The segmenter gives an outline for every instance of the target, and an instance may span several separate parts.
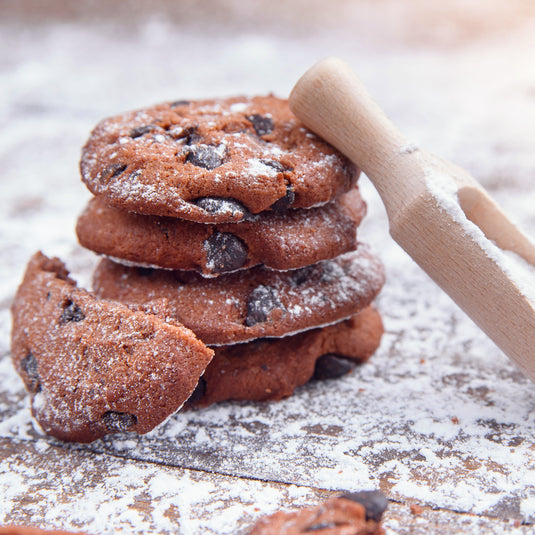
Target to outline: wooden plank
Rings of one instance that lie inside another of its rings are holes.
[[[0,438],[0,492],[3,498],[0,504],[0,523],[24,525],[49,529],[65,529],[95,534],[115,532],[142,533],[218,534],[223,533],[246,534],[259,517],[281,508],[286,510],[318,504],[333,493],[312,488],[224,476],[124,459],[82,451],[73,451],[63,446],[51,446],[42,441],[21,441]],[[385,527],[400,535],[411,534],[473,532],[477,530],[492,534],[514,529],[516,533],[530,533],[531,527],[490,518],[464,515],[392,502],[385,516]]]
[[[88,197],[78,175],[79,150],[93,126],[101,117],[161,100],[242,92],[287,92],[304,68],[323,54],[324,44],[333,42],[328,32],[284,38],[276,35],[247,37],[220,24],[209,40],[190,29],[214,7],[208,6],[195,18],[180,18],[179,26],[140,21],[140,33],[125,26],[95,26],[82,19],[72,23],[26,24],[27,10],[21,8],[18,22],[0,21],[0,32],[11,45],[0,49],[2,107],[0,141],[0,223],[0,521],[18,521],[48,527],[83,528],[98,534],[120,529],[134,533],[245,533],[254,519],[279,507],[314,504],[339,489],[382,488],[392,501],[384,522],[391,533],[532,533],[535,518],[533,387],[504,357],[403,254],[386,235],[386,219],[365,180],[361,182],[370,211],[358,236],[378,250],[388,268],[388,281],[379,301],[387,330],[382,347],[372,361],[342,380],[304,386],[289,400],[274,404],[230,403],[200,411],[176,415],[145,437],[117,436],[86,446],[64,445],[42,435],[30,418],[27,395],[9,360],[10,302],[27,260],[38,248],[64,259],[82,285],[88,287],[95,255],[76,247],[73,226]],[[396,118],[425,144],[472,169],[528,230],[535,231],[531,182],[533,174],[533,121],[528,120],[533,104],[528,55],[521,53],[533,46],[533,28],[518,30],[509,18],[511,33],[505,40],[481,38],[476,47],[464,46],[464,32],[452,50],[384,46],[385,33],[360,16],[362,34],[355,32],[349,16],[339,41]],[[390,15],[399,35],[424,31],[439,35],[420,9],[409,28],[393,10]],[[180,56],[180,77],[170,72],[167,51],[194,48],[199,54]],[[199,57],[210,56],[218,69],[199,68]],[[376,23],[385,17],[382,1],[374,9]],[[470,15],[462,28],[474,30]],[[532,25],[519,10],[517,19]],[[323,25],[324,12],[314,12]],[[436,15],[446,26],[452,21]]]

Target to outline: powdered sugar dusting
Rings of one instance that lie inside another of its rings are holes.
[[[233,103],[230,107],[231,112],[235,113],[242,112],[246,110],[248,106],[248,103],[244,102],[240,102],[236,103]]]
[[[272,166],[268,165],[264,162],[256,158],[248,160],[247,174],[248,173],[254,176],[258,176],[260,175],[273,178],[276,177],[279,171]]]
[[[21,521],[16,512],[17,503],[26,502],[25,523],[32,525],[45,520],[48,525],[76,531],[83,527],[85,532],[102,533],[127,530],[131,533],[172,533],[180,526],[180,533],[195,535],[199,533],[236,532],[237,526],[249,527],[259,513],[274,512],[288,499],[297,506],[310,504],[315,497],[312,491],[294,486],[265,485],[260,482],[227,478],[216,475],[205,478],[193,471],[172,469],[148,463],[133,463],[111,457],[107,459],[106,478],[100,472],[99,456],[74,451],[69,455],[56,448],[43,449],[33,444],[19,444],[14,451],[8,447],[0,470],[0,490],[3,499],[0,504],[0,518],[4,522]],[[27,500],[29,493],[40,497],[35,500]],[[72,500],[72,496],[79,496],[78,500]]]
[[[215,535],[247,532],[256,516],[320,499],[313,487],[382,488],[394,500],[385,519],[388,535],[410,533],[531,533],[532,525],[515,526],[512,521],[535,522],[534,392],[531,384],[386,235],[387,221],[369,182],[361,181],[370,210],[359,236],[380,252],[389,279],[378,301],[387,328],[381,348],[371,361],[341,380],[305,385],[290,399],[274,404],[229,403],[209,409],[175,415],[147,437],[124,435],[79,448],[67,448],[43,436],[30,417],[29,399],[9,360],[10,317],[8,308],[28,257],[39,248],[63,258],[85,286],[97,259],[76,245],[72,229],[88,195],[76,176],[79,150],[96,120],[121,110],[179,98],[273,91],[286,96],[300,74],[327,53],[344,56],[358,72],[372,93],[403,131],[419,139],[421,145],[469,169],[530,232],[535,232],[533,180],[535,165],[532,54],[535,36],[527,2],[455,1],[446,3],[409,2],[339,2],[332,11],[312,6],[304,18],[297,5],[258,3],[229,2],[223,11],[231,25],[221,24],[208,4],[201,18],[184,17],[178,26],[163,18],[140,20],[137,29],[112,27],[108,17],[99,24],[43,19],[36,27],[1,18],[1,32],[10,46],[2,48],[0,158],[2,165],[0,207],[0,421],[0,519],[100,533],[115,531],[141,533],[194,530]],[[294,13],[284,39],[265,25],[244,27],[243,15],[256,13],[259,21],[279,27]],[[434,508],[411,516],[407,503],[416,502]],[[305,486],[281,487],[266,480],[298,481]],[[319,21],[310,32],[298,22]],[[514,26],[513,7],[518,6],[519,24]],[[45,454],[65,457],[45,463]],[[129,509],[138,503],[141,513]]]
[[[535,268],[524,259],[512,251],[503,250],[486,237],[482,229],[468,219],[461,206],[458,195],[458,188],[452,178],[431,170],[426,177],[426,184],[440,208],[447,212],[456,222],[461,224],[463,230],[486,254],[490,259],[494,261],[515,284],[535,308]],[[535,242],[531,240],[532,246],[535,252]]]

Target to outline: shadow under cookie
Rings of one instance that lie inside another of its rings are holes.
[[[284,338],[265,338],[242,344],[214,347],[214,357],[204,372],[195,391],[186,403],[185,408],[205,407],[213,403],[230,400],[239,401],[258,401],[279,400],[290,396],[296,388],[313,379],[323,380],[337,378],[350,372],[355,364],[364,362],[378,349],[383,332],[382,320],[377,310],[370,306],[351,318],[327,327],[315,329]]]

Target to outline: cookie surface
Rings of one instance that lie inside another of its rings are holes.
[[[370,304],[384,283],[382,263],[368,251],[368,247],[359,245],[357,251],[301,269],[282,272],[259,267],[224,275],[217,278],[206,278],[191,272],[169,271],[126,267],[106,259],[102,260],[95,271],[93,282],[95,292],[102,298],[112,299],[128,304],[147,304],[157,314],[187,326],[207,345],[225,345],[266,337],[279,337],[334,323],[352,316]]]
[[[103,197],[109,205],[142,214],[178,217],[205,223],[234,222],[266,210],[284,210],[288,208],[308,208],[325,203],[348,191],[355,184],[358,172],[353,164],[331,146],[308,130],[292,114],[286,101],[272,96],[250,98],[238,97],[224,99],[166,103],[105,119],[95,127],[83,149],[80,166],[83,180],[92,193]]]
[[[194,270],[210,276],[262,264],[273,269],[286,270],[299,268],[341,255],[356,248],[356,228],[366,213],[366,206],[358,190],[354,189],[337,200],[322,207],[288,211],[284,213],[264,212],[248,222],[208,225],[175,218],[139,215],[110,207],[97,197],[93,198],[78,219],[76,230],[80,243],[89,249],[124,263],[182,270]]]
[[[62,262],[37,253],[30,261],[13,303],[12,357],[15,367],[32,396],[32,413],[46,433],[64,440],[89,442],[109,433],[124,431],[147,432],[177,410],[191,394],[213,353],[186,328],[168,324],[153,315],[131,310],[119,304],[99,300],[85,290],[77,288]]]
[[[330,498],[316,507],[305,508],[295,511],[287,512],[279,511],[272,515],[260,519],[255,525],[248,535],[296,535],[317,532],[332,535],[384,535],[384,531],[381,525],[380,519],[388,503],[386,498],[382,497],[383,511],[375,518],[370,517],[364,504],[359,501],[361,497],[369,502],[368,494],[381,494],[375,490],[370,492],[354,493],[343,496]]]
[[[349,373],[353,366],[352,362],[364,362],[373,354],[379,345],[383,331],[383,327],[380,315],[373,307],[367,307],[362,312],[342,322],[323,328],[316,329],[279,339],[259,339],[248,343],[214,347],[214,357],[204,372],[194,393],[186,403],[185,407],[204,407],[214,403],[229,400],[249,400],[256,401],[279,400],[289,396],[299,386],[303,385],[312,378],[321,379],[333,379]]]

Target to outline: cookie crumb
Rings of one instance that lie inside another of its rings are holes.
[[[422,514],[424,510],[420,505],[413,503],[412,502],[409,506],[411,514],[417,516],[421,515]]]

